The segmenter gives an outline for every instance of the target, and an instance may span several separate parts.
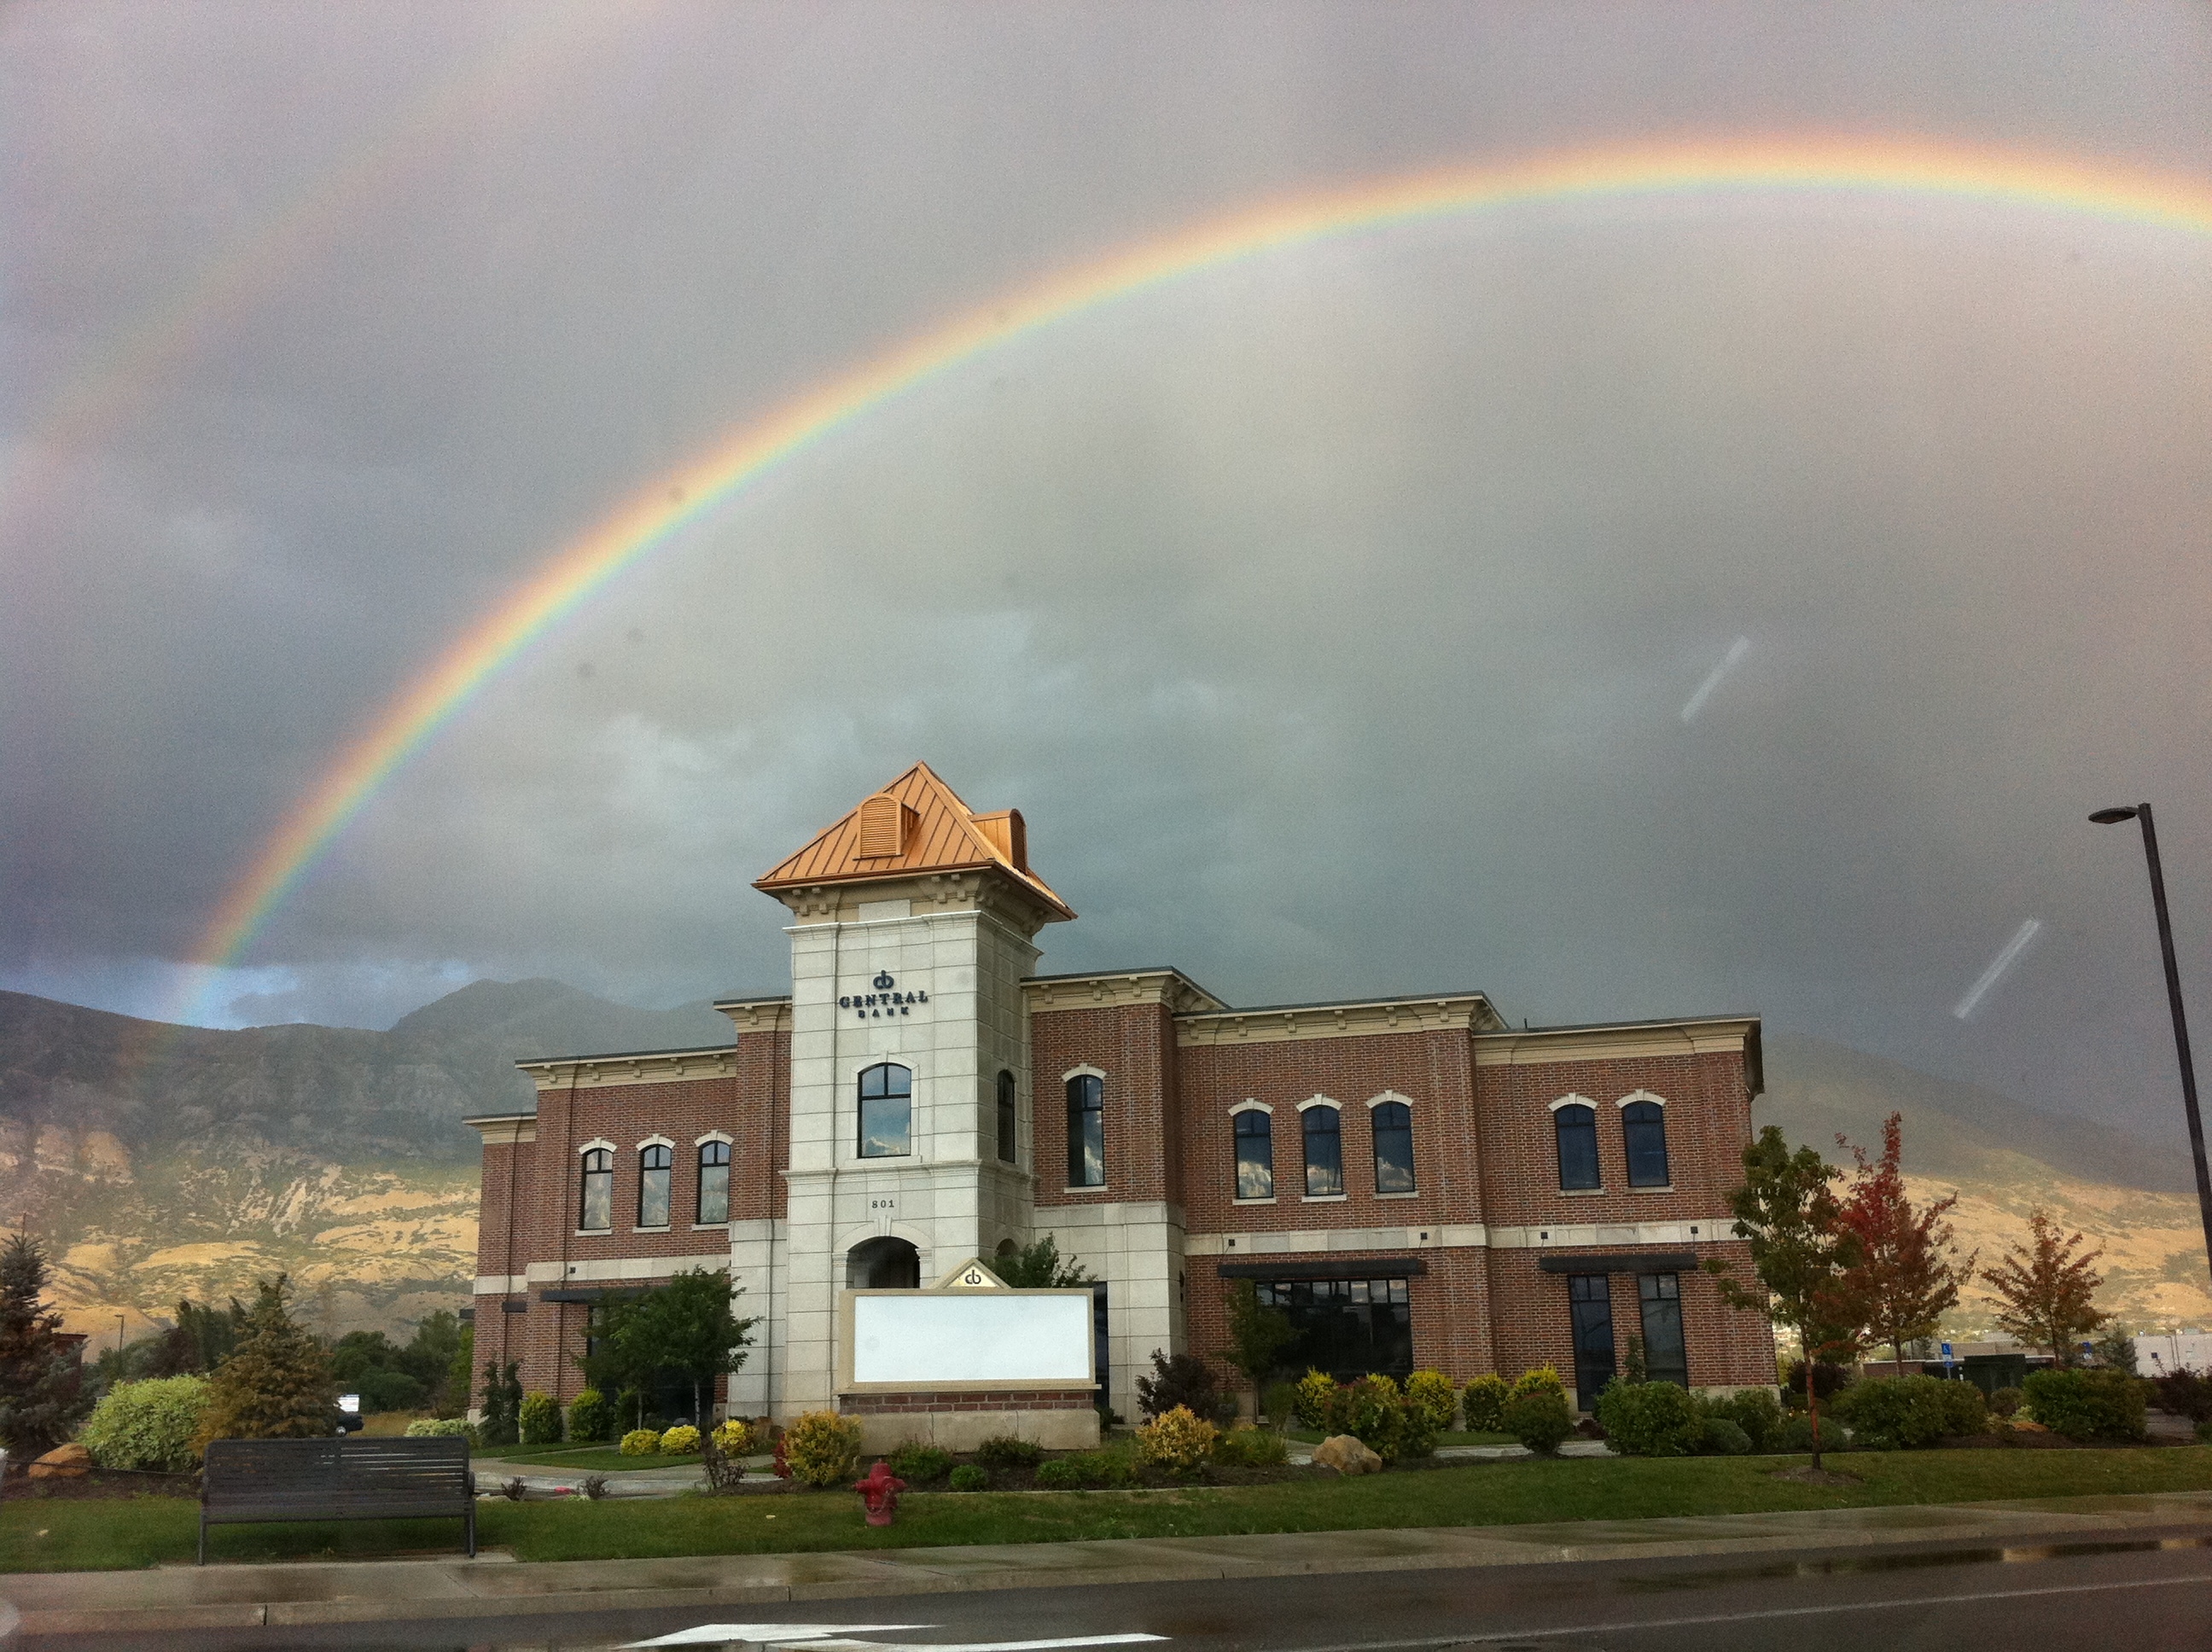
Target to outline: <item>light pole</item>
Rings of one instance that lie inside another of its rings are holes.
[[[2185,1115],[2190,1138],[2201,1218],[2206,1239],[2208,1266],[2212,1266],[2212,1173],[2208,1173],[2206,1151],[2167,904],[2151,807],[2147,802],[2132,806],[2100,809],[2087,817],[2094,823],[2115,824],[2134,817],[2140,823],[2150,880],[2179,1066]]]

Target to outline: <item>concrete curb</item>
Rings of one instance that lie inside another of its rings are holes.
[[[951,1548],[520,1564],[498,1554],[470,1560],[300,1564],[117,1573],[20,1574],[0,1580],[0,1595],[20,1611],[21,1635],[94,1634],[554,1613],[574,1614],[624,1609],[781,1604],[892,1595],[1780,1552],[1928,1541],[2023,1543],[2082,1535],[2183,1531],[2212,1536],[2212,1492],[2185,1492],[2010,1502],[1490,1527],[1382,1529],[1181,1539],[1134,1539]]]

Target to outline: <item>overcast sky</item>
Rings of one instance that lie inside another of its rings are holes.
[[[749,881],[918,757],[981,808],[1021,807],[1036,865],[1084,917],[1045,936],[1048,970],[1173,962],[1239,1003],[1478,987],[1537,1023],[1743,1010],[2036,1102],[2172,1133],[2172,1054],[2138,843],[2082,816],[2145,796],[2160,805],[2185,976],[2212,1041],[2212,239],[2012,207],[1764,193],[1530,207],[1327,243],[1203,274],[1020,340],[848,427],[630,574],[532,650],[388,787],[220,984],[217,1019],[378,1025],[469,979],[544,975],[655,1006],[785,982],[783,912]],[[1564,147],[1755,133],[1920,137],[2212,180],[2212,13],[2181,6],[939,5],[66,4],[0,10],[0,985],[140,1013],[168,1014],[208,920],[285,811],[390,698],[598,516],[733,428],[902,339],[1050,273],[1284,195]],[[2040,927],[1965,1017],[1959,1005],[2030,920]]]

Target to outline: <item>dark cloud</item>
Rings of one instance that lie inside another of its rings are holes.
[[[1474,985],[1538,1021],[1741,1009],[2078,1111],[2163,1121],[2170,1077],[2138,855],[2081,817],[2101,802],[2159,799],[2191,977],[2212,969],[2206,612],[2212,293],[2202,240],[2083,217],[1896,198],[1550,205],[1358,238],[1208,272],[1031,336],[848,426],[620,581],[504,676],[381,794],[222,986],[232,1017],[378,1023],[474,975],[544,975],[656,1005],[781,979],[780,912],[748,880],[917,756],[982,806],[1022,806],[1037,864],[1085,916],[1048,938],[1052,968],[1174,960],[1243,1001]],[[1889,131],[2063,152],[2201,176],[2212,167],[2212,32],[2197,10],[1449,8],[917,9],[584,9],[18,8],[0,35],[0,92],[23,131],[7,266],[0,774],[0,975],[31,990],[151,1009],[275,822],[395,690],[599,514],[723,430],[897,338],[1052,270],[1275,195],[1551,145],[1698,131]],[[261,255],[86,435],[56,451],[52,411],[240,247]],[[2027,918],[2040,936],[1967,1021],[1951,1009]],[[1738,636],[1749,645],[1690,722],[1680,712]]]

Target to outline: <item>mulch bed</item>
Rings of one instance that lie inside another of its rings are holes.
[[[27,1465],[10,1464],[4,1482],[0,1484],[0,1497],[11,1502],[29,1499],[111,1499],[155,1497],[198,1498],[199,1478],[196,1473],[177,1473],[115,1470],[94,1467],[82,1476],[29,1478]]]

